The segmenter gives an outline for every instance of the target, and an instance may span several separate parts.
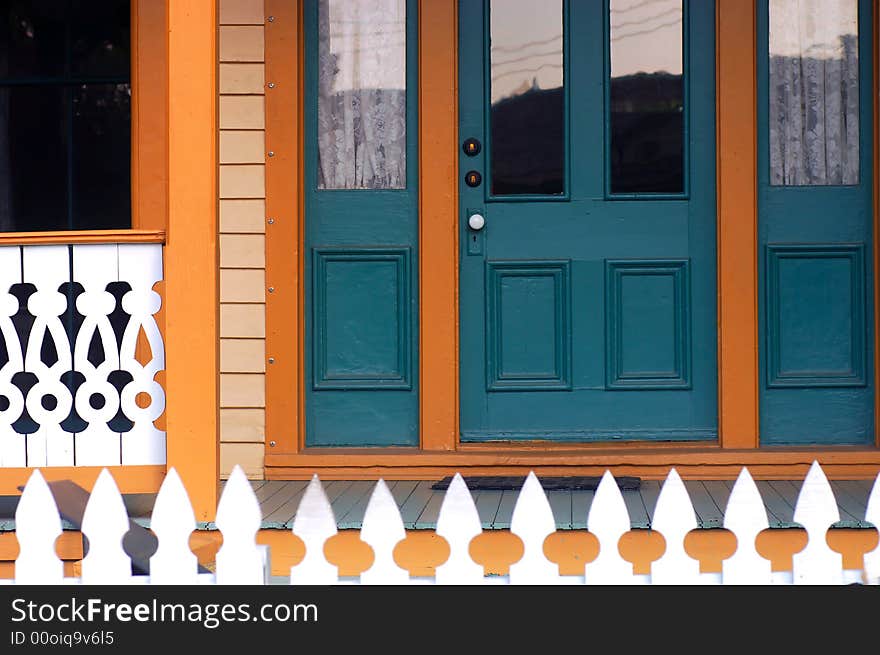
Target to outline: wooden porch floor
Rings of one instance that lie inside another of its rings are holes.
[[[433,481],[400,481],[387,482],[400,510],[406,529],[434,529],[445,492],[432,490]],[[258,498],[262,512],[262,529],[290,529],[307,481],[253,481],[252,486]],[[333,481],[324,484],[336,518],[338,529],[359,529],[375,481]],[[723,526],[724,510],[734,481],[684,481],[691,498],[700,528],[719,528]],[[800,527],[792,519],[801,481],[776,480],[755,482],[764,500],[770,528]],[[873,482],[868,480],[830,482],[838,504],[841,520],[832,527],[842,528],[868,528],[874,526],[864,520],[867,502]],[[586,529],[587,515],[594,495],[594,491],[550,491],[548,495],[558,530]],[[508,529],[519,491],[472,491],[483,529],[487,530]],[[622,491],[634,529],[650,529],[661,482],[643,480],[638,491]]]

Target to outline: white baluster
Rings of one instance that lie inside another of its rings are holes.
[[[449,558],[436,568],[435,579],[438,584],[480,584],[483,580],[483,568],[473,561],[469,553],[469,546],[472,540],[482,532],[481,522],[471,494],[460,474],[456,472],[444,496],[437,522],[436,534],[444,538],[449,546],[450,552]]]
[[[131,566],[130,559],[123,549],[122,541],[129,528],[129,522],[125,507],[117,486],[110,472],[105,467],[99,475],[92,490],[83,516],[82,529],[88,540],[88,552],[82,562],[82,583],[87,584],[123,584],[131,581]]]
[[[302,539],[305,545],[305,558],[299,563],[290,568],[290,583],[302,585],[329,585],[338,583],[338,568],[327,561],[324,552],[324,545],[327,540],[337,534],[336,520],[330,502],[316,473],[307,487],[299,504],[292,526],[292,533]]]
[[[872,523],[876,529],[880,530],[880,473],[878,473],[868,500],[865,517],[866,521]],[[864,555],[864,566],[866,582],[873,584],[880,584],[880,542],[877,547]]]
[[[631,527],[631,520],[624,499],[614,478],[610,471],[606,470],[597,489],[588,514],[587,523],[588,530],[598,538],[600,547],[599,553],[596,559],[585,566],[585,582],[589,584],[627,584],[633,582],[633,566],[620,555],[618,544],[620,539]]]
[[[123,334],[120,355],[121,368],[132,374],[133,380],[122,390],[121,399],[123,412],[134,424],[132,430],[122,435],[122,464],[163,464],[166,460],[166,433],[156,428],[153,422],[163,413],[165,406],[165,391],[155,378],[158,372],[164,370],[164,343],[155,316],[161,306],[161,297],[152,288],[162,278],[162,246],[158,244],[119,244],[119,280],[128,282],[132,289],[122,297],[122,307],[131,317]],[[151,358],[146,364],[141,364],[136,357],[138,336],[142,329],[150,348]],[[136,399],[141,391],[150,397],[150,404],[144,408],[138,407]]]
[[[683,482],[676,470],[672,467],[661,489],[654,514],[653,528],[660,532],[665,541],[666,549],[661,558],[651,564],[651,584],[700,584],[699,562],[688,555],[684,546],[684,540],[688,532],[698,527],[692,503]]]
[[[25,402],[29,414],[40,427],[37,432],[27,436],[27,466],[74,466],[74,444],[73,435],[63,430],[59,424],[68,416],[73,405],[73,397],[61,380],[62,375],[72,368],[71,346],[61,318],[67,309],[67,298],[57,290],[61,285],[70,281],[70,259],[68,246],[64,245],[23,246],[23,281],[36,285],[36,292],[28,299],[28,310],[35,318],[25,351],[24,368],[37,376],[39,382],[30,389]],[[46,337],[53,343],[58,359],[50,367],[41,361],[41,349]],[[55,397],[55,406],[44,406],[44,397]]]
[[[374,559],[372,566],[361,574],[360,581],[364,584],[406,584],[410,582],[409,573],[398,565],[393,558],[393,551],[396,545],[407,536],[398,507],[384,480],[380,478],[375,486],[365,512],[359,537],[373,549]]]
[[[842,555],[833,551],[827,544],[826,534],[831,525],[840,520],[839,510],[834,495],[826,477],[818,462],[814,461],[802,485],[795,508],[793,520],[804,526],[808,536],[808,543],[802,551],[793,555],[793,580],[795,584],[840,584],[842,580]]]
[[[73,245],[73,277],[85,290],[76,298],[77,309],[84,317],[74,345],[74,368],[84,376],[85,382],[76,390],[75,405],[78,415],[89,425],[74,437],[77,465],[108,466],[121,464],[120,451],[120,434],[112,431],[108,424],[119,411],[120,394],[108,379],[109,374],[119,369],[119,349],[109,316],[115,310],[116,300],[107,289],[108,284],[118,281],[118,249],[116,244]],[[90,346],[95,336],[100,344],[102,360],[96,365],[89,361]],[[104,399],[100,407],[94,407],[92,397]]]
[[[758,534],[769,527],[765,506],[759,491],[747,469],[743,467],[730,494],[724,516],[724,527],[735,534],[737,541],[737,548],[731,557],[722,562],[722,576],[723,584],[770,584],[772,580],[771,562],[761,557],[756,549],[755,541]]]
[[[8,403],[7,409],[0,410],[0,467],[23,467],[27,464],[25,435],[16,433],[11,426],[22,414],[24,407],[24,397],[20,390],[12,383],[13,376],[23,370],[23,348],[11,319],[17,312],[19,307],[17,298],[8,292],[13,285],[21,282],[21,250],[19,246],[0,246],[0,336],[4,341],[9,360],[0,367],[0,397],[5,398]]]
[[[261,513],[258,501],[249,482],[240,466],[236,465],[226,483],[217,509],[216,524],[222,533],[223,543],[216,557],[216,579],[218,584],[262,584],[266,582],[267,573],[264,569],[264,560],[261,548],[256,544],[256,535],[261,525]]]
[[[558,583],[559,578],[558,566],[547,559],[544,553],[543,547],[545,539],[556,530],[555,520],[547,497],[536,475],[531,471],[526,479],[518,497],[511,519],[511,532],[522,540],[524,547],[524,553],[521,559],[510,566],[510,584],[549,584]]]
[[[150,526],[158,539],[158,549],[150,559],[150,584],[198,584],[198,560],[189,547],[189,539],[196,526],[195,516],[190,500],[176,469],[172,467],[167,472],[154,505]]]
[[[55,548],[56,539],[62,534],[61,520],[52,494],[41,472],[37,469],[32,472],[20,499],[15,513],[16,535],[19,546],[19,554],[15,564],[15,580],[17,584],[60,584],[64,578],[63,563],[56,553]]]

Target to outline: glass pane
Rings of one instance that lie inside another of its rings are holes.
[[[67,124],[65,118],[65,90],[61,87],[23,87],[0,87],[0,231],[27,231],[63,229],[67,226]]]
[[[857,0],[770,0],[769,33],[769,105],[770,181],[772,185],[850,185],[859,183],[859,133],[858,22]]]
[[[319,0],[318,65],[318,189],[403,189],[406,183],[406,17],[405,0]]]
[[[684,189],[684,96],[683,73],[683,21],[682,0],[610,0],[610,188],[612,193],[682,193]]]
[[[0,4],[0,79],[45,76],[59,76],[64,74],[66,33],[67,3],[56,0],[6,0]]]
[[[71,21],[71,70],[74,75],[91,76],[116,76],[128,79],[130,72],[129,56],[130,44],[130,0],[90,0],[86,3],[79,3]]]
[[[544,0],[537,12],[533,0],[491,0],[490,31],[491,108],[490,121],[491,195],[564,194],[565,129],[563,33],[563,0]]]
[[[73,89],[72,154],[73,185],[72,189],[73,229],[109,229],[130,227],[130,102],[131,90],[128,84],[114,85],[83,85]]]

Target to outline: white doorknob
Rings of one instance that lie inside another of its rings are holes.
[[[468,224],[470,228],[476,231],[480,230],[484,227],[485,223],[485,219],[482,215],[478,213],[471,214],[468,219]]]

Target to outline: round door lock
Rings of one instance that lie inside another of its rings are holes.
[[[485,220],[484,216],[478,213],[474,213],[468,217],[468,224],[471,229],[478,231],[482,229],[485,225]]]
[[[477,139],[473,138],[469,138],[465,140],[462,147],[465,154],[471,157],[475,156],[479,154],[481,150],[481,144]]]
[[[477,171],[469,171],[465,176],[465,182],[468,186],[473,188],[477,187],[481,184],[482,178],[481,174]]]

